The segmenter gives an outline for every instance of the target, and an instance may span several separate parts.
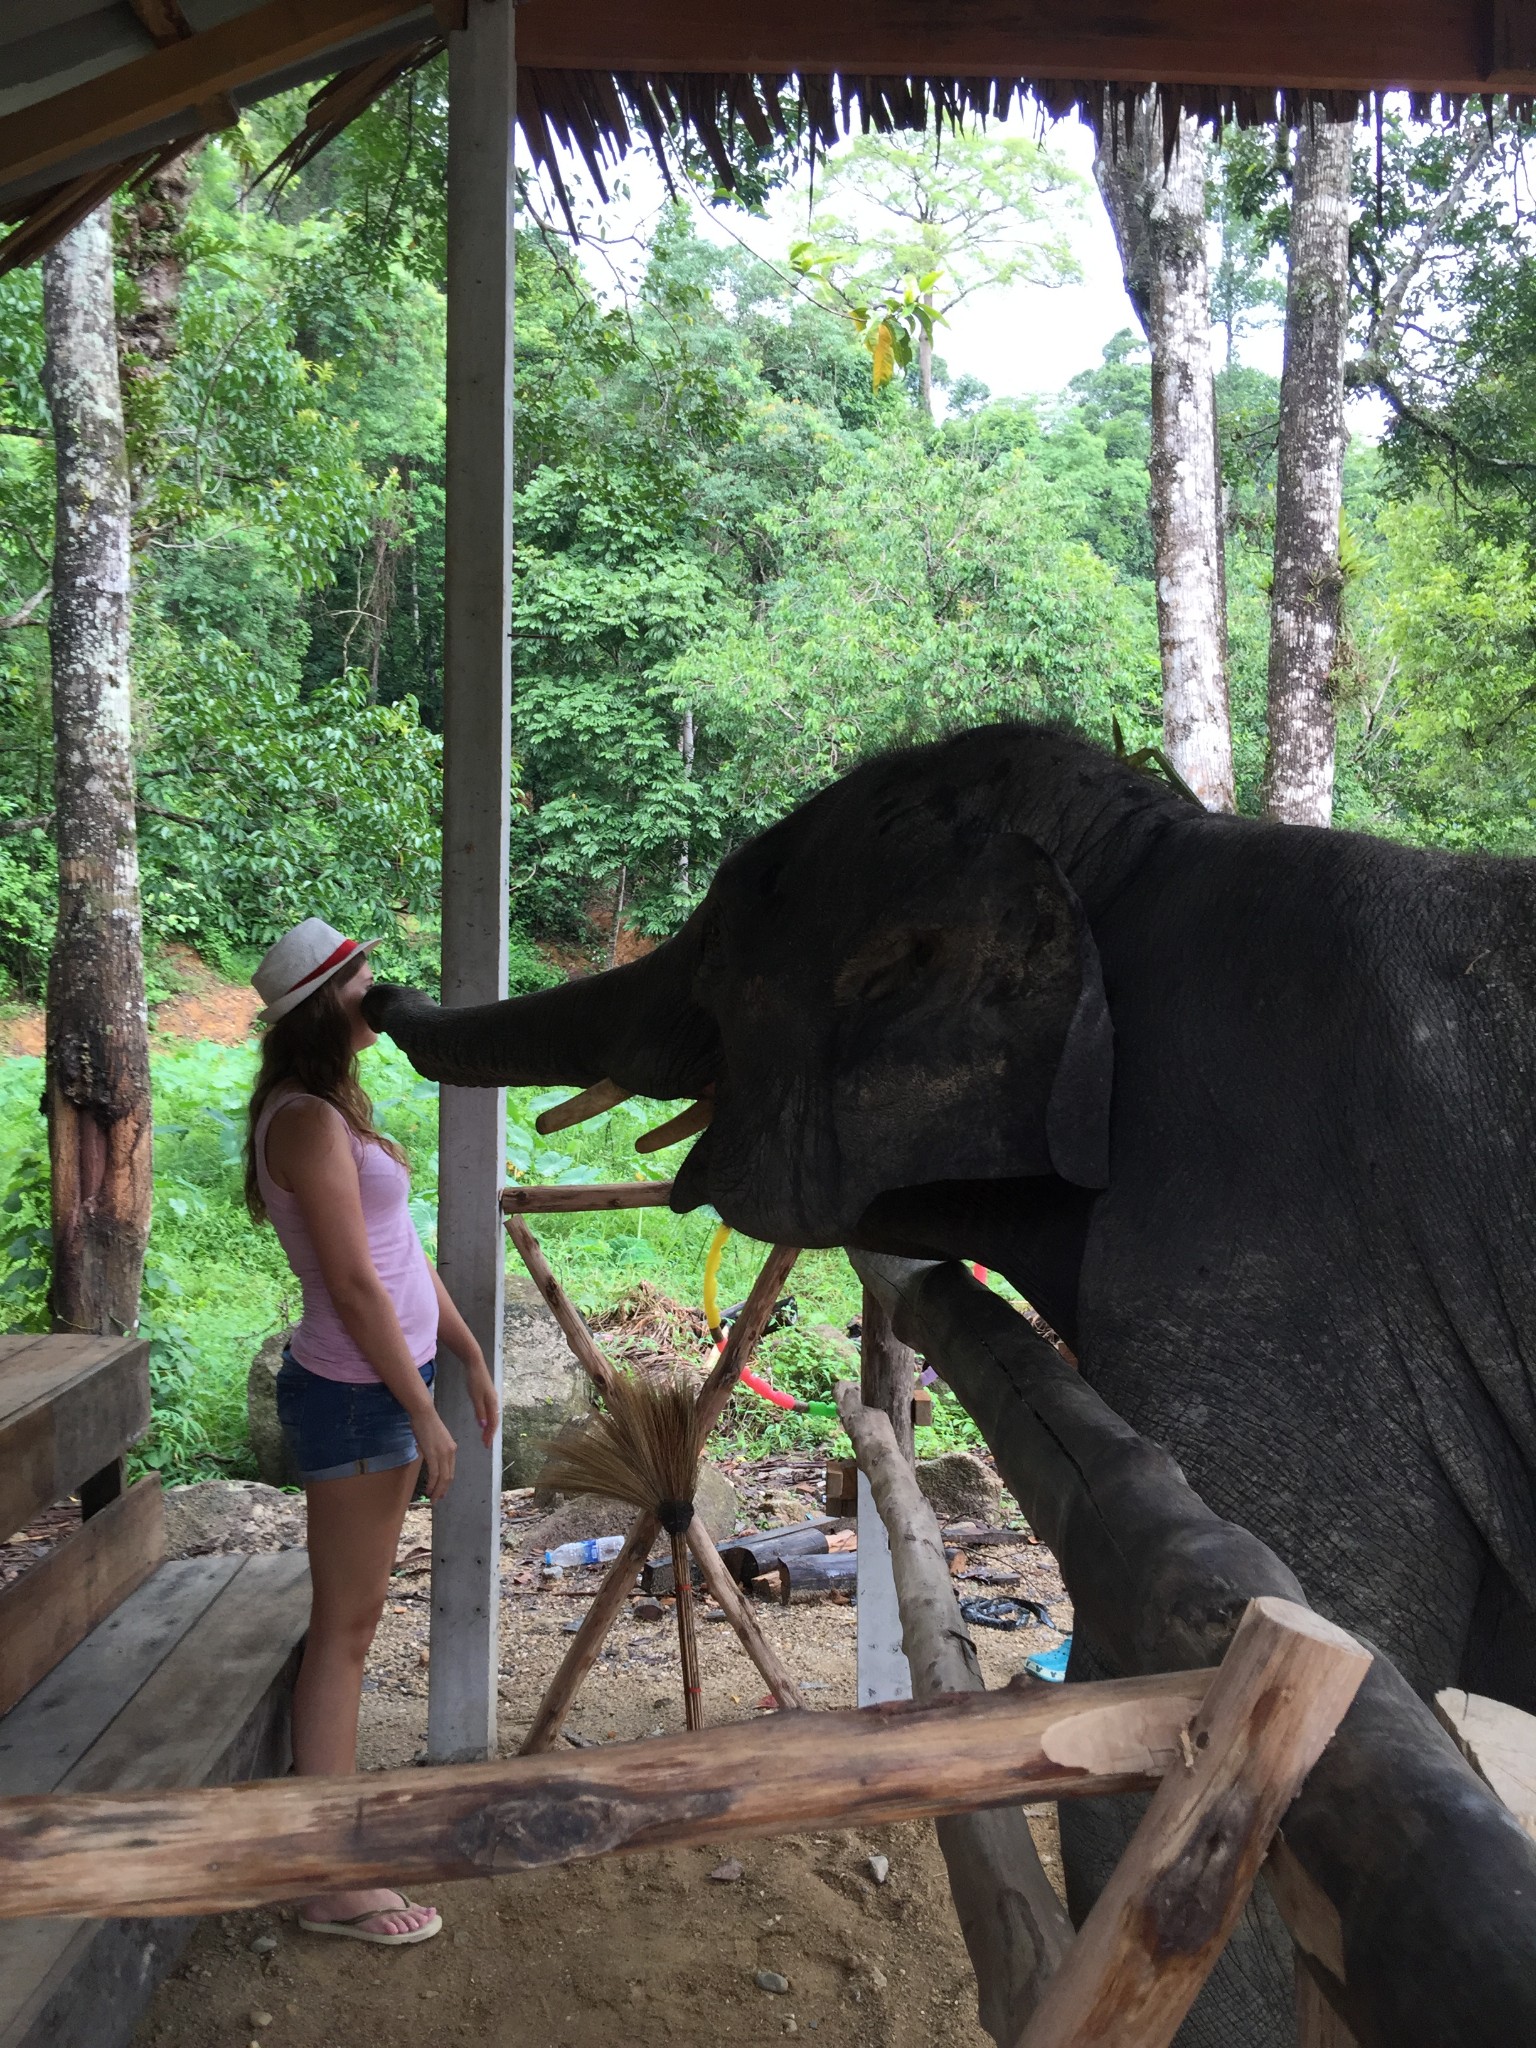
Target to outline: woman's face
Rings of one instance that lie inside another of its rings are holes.
[[[366,1022],[359,1011],[362,998],[372,985],[373,975],[370,960],[365,956],[360,964],[344,975],[338,976],[338,998],[351,1026],[351,1049],[355,1054],[377,1043],[377,1034]]]

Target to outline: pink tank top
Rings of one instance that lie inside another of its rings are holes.
[[[372,1262],[394,1306],[413,1362],[419,1366],[433,1358],[437,1349],[438,1305],[430,1271],[409,1210],[409,1173],[378,1145],[363,1142],[342,1119],[357,1167],[363,1214]],[[277,1111],[303,1096],[294,1089],[270,1099],[257,1123],[254,1145],[258,1185],[270,1219],[301,1288],[304,1313],[289,1342],[294,1357],[305,1369],[329,1380],[375,1384],[380,1377],[346,1329],[325,1284],[316,1251],[295,1196],[277,1185],[266,1168],[265,1147],[268,1128]]]

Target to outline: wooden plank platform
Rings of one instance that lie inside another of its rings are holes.
[[[38,1510],[75,1492],[83,1482],[114,1460],[149,1427],[148,1343],[133,1338],[0,1336],[0,1542],[24,1528]]]
[[[165,1560],[164,1509],[159,1474],[149,1474],[78,1527],[20,1578],[0,1592],[0,1715],[10,1709],[71,1651]]]
[[[288,1763],[288,1699],[309,1606],[307,1561],[300,1551],[260,1557],[222,1556],[165,1563],[0,1721],[0,1793],[226,1784],[283,1773]],[[180,1918],[16,1921],[0,1927],[0,2048],[127,2048],[149,1995],[173,1966],[196,1922]]]

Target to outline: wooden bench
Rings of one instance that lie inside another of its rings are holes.
[[[155,1474],[125,1488],[122,1454],[149,1422],[148,1348],[133,1339],[0,1336],[0,1541],[56,1500],[79,1494],[82,1524],[0,1594],[0,1796],[68,1790],[164,1789],[279,1775],[288,1765],[288,1707],[310,1601],[303,1553],[165,1560],[161,1484]],[[0,2048],[126,2048],[152,1991],[174,1964],[196,1923],[192,1919],[46,1920],[0,1923]]]

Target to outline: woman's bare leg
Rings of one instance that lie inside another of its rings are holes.
[[[383,1610],[404,1516],[416,1483],[419,1461],[387,1471],[311,1483],[306,1489],[313,1612],[294,1696],[292,1716],[294,1767],[296,1775],[344,1776],[355,1771],[357,1730],[365,1663]],[[399,1893],[380,1889],[332,1891],[307,1899],[300,1909],[309,1920],[349,1920],[369,1913],[368,1930],[383,1934],[415,1931],[431,1918],[431,1907],[401,1908]]]

